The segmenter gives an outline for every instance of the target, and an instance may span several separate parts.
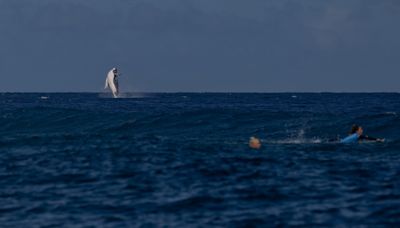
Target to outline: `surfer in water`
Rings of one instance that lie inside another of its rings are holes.
[[[116,67],[114,67],[108,72],[107,77],[105,83],[105,87],[104,89],[110,88],[110,89],[112,93],[114,98],[117,98],[119,94],[118,76],[118,71]]]
[[[259,139],[256,137],[250,137],[249,143],[249,147],[253,149],[260,149],[261,147],[261,143],[260,139]]]
[[[376,138],[365,135],[363,135],[363,129],[361,126],[357,125],[353,125],[350,132],[349,136],[339,141],[342,143],[354,143],[362,141],[379,142],[384,142],[384,139]]]

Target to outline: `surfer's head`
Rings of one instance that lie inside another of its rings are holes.
[[[260,149],[261,147],[261,143],[259,139],[255,137],[250,137],[249,143],[249,147],[253,149]]]
[[[361,126],[357,125],[354,124],[351,129],[350,134],[358,133],[356,134],[361,135],[363,134],[363,130]]]

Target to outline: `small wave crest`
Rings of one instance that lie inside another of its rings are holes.
[[[397,113],[395,112],[385,112],[384,114],[388,115],[392,115],[397,116]]]

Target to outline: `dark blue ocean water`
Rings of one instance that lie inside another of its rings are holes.
[[[182,94],[167,94],[127,95],[122,99],[108,99],[105,95],[92,93],[74,94],[7,94],[0,94],[0,227],[150,227],[168,226],[175,227],[265,227],[285,225],[314,226],[400,226],[400,94]],[[346,136],[353,123],[362,124],[367,135],[386,138],[386,143],[363,143],[351,145],[342,145],[328,140]],[[262,138],[263,148],[257,151],[249,149],[247,143],[250,135]]]

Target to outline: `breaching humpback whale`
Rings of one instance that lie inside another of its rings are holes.
[[[118,72],[117,68],[113,68],[108,72],[107,77],[105,83],[105,87],[104,89],[110,88],[110,89],[112,93],[114,98],[117,98],[119,93],[119,88],[118,81],[117,76],[118,78]]]

